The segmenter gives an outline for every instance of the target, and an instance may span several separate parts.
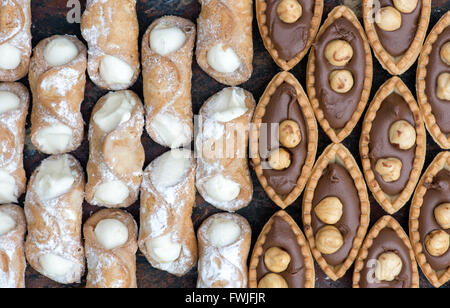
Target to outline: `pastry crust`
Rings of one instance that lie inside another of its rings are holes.
[[[86,46],[74,36],[64,35],[65,36],[55,35],[41,41],[34,49],[34,53],[30,63],[29,78],[30,88],[33,95],[33,105],[31,117],[31,140],[35,147],[41,152],[48,154],[60,154],[73,151],[78,148],[82,141],[84,136],[84,123],[80,108],[84,98],[86,79]],[[44,129],[52,126],[61,124],[69,127],[72,131],[72,137],[66,148],[60,151],[47,151],[37,141],[39,133]],[[52,66],[44,59],[44,51],[47,45],[54,40],[62,38],[69,40],[75,45],[78,50],[78,55],[67,64],[56,66]]]
[[[160,145],[176,148],[180,146],[185,146],[191,143],[193,136],[193,117],[191,97],[192,62],[196,31],[195,24],[186,19],[174,16],[165,16],[153,22],[145,32],[142,43],[142,56],[144,97],[146,113],[146,129],[151,138]],[[150,47],[150,34],[155,27],[162,24],[175,26],[182,30],[186,36],[186,40],[182,47],[175,51],[163,56],[153,51]],[[178,142],[174,144],[170,144],[161,137],[152,127],[152,121],[159,114],[169,115],[175,117],[180,124],[184,127],[183,131],[187,136],[186,141]]]
[[[305,278],[305,288],[315,288],[315,274],[314,263],[308,243],[302,231],[289,214],[282,210],[280,210],[272,216],[270,220],[266,223],[257,240],[251,257],[249,271],[249,288],[257,288],[258,283],[256,269],[263,251],[263,246],[266,240],[267,235],[270,231],[272,226],[274,217],[280,217],[286,222],[297,237],[297,242],[300,247],[304,258],[306,271]]]
[[[315,80],[315,58],[316,60],[314,45],[312,46],[307,66],[306,87],[311,104],[316,116],[317,120],[325,132],[334,143],[341,143],[353,130],[365,109],[369,97],[372,84],[373,73],[372,56],[368,42],[363,29],[356,16],[351,9],[345,6],[338,6],[331,11],[318,33],[315,40],[317,41],[325,30],[338,19],[343,17],[350,21],[358,30],[364,44],[366,67],[363,69],[365,70],[364,85],[360,100],[351,118],[342,129],[338,130],[332,128],[329,123],[320,107],[318,99],[316,95]]]
[[[4,14],[5,19],[0,21],[0,45],[8,43],[21,51],[21,60],[19,66],[12,70],[6,70],[0,69],[0,81],[11,82],[16,81],[24,77],[28,72],[32,47],[31,40],[31,0],[10,0],[0,3],[0,15]]]
[[[72,156],[68,154],[63,154],[49,157],[42,162],[63,159],[67,159],[74,181],[69,191],[55,198],[47,200],[41,200],[36,191],[35,183],[36,177],[41,169],[42,163],[33,173],[29,180],[24,209],[28,226],[28,233],[25,244],[25,251],[27,260],[31,267],[43,275],[62,284],[68,284],[80,282],[85,269],[84,249],[81,240],[82,208],[85,182],[83,169],[77,160]],[[72,272],[67,274],[66,277],[50,277],[41,264],[40,257],[47,254],[53,254],[73,263]]]
[[[439,288],[450,280],[450,266],[445,272],[439,273],[434,270],[427,261],[425,254],[423,252],[424,247],[420,240],[419,225],[419,218],[423,202],[423,198],[427,191],[425,184],[430,183],[437,173],[444,169],[450,170],[450,152],[442,152],[435,157],[435,158],[423,175],[418,185],[411,204],[409,222],[409,232],[411,241],[416,257],[418,263],[428,280],[437,288]]]
[[[416,260],[415,259],[411,244],[407,235],[403,229],[397,221],[391,216],[386,215],[379,219],[369,232],[358,254],[357,259],[355,263],[355,267],[353,277],[353,288],[360,288],[359,284],[361,279],[361,273],[364,267],[368,252],[372,245],[373,241],[383,229],[390,228],[394,230],[398,236],[403,242],[408,249],[410,253],[410,258],[412,266],[412,277],[411,288],[419,288],[419,277]]]
[[[202,7],[197,23],[198,27],[198,33],[196,49],[196,56],[199,66],[209,75],[220,83],[230,86],[237,86],[249,80],[253,71],[253,42],[252,38],[253,0],[199,0]],[[208,63],[207,58],[207,54],[210,49],[218,43],[231,47],[238,56],[241,62],[240,67],[235,71],[231,73],[221,73],[214,70]]]
[[[419,55],[426,35],[429,23],[431,11],[431,0],[422,0],[422,5],[419,24],[413,41],[406,52],[400,57],[394,57],[387,52],[380,42],[374,25],[373,8],[372,10],[374,0],[363,0],[363,15],[364,25],[368,39],[376,57],[384,69],[388,71],[392,75],[400,75],[407,71],[413,64]]]
[[[89,134],[90,149],[89,160],[87,164],[88,181],[86,185],[86,199],[90,204],[115,208],[120,208],[127,207],[133,204],[138,198],[143,173],[142,169],[144,164],[145,156],[144,150],[141,141],[144,123],[144,112],[141,100],[134,92],[127,90],[117,92],[111,92],[101,98],[94,107],[90,123]],[[123,94],[135,101],[128,120],[120,124],[111,131],[107,132],[103,131],[95,122],[94,117],[111,96],[117,94]],[[126,199],[119,203],[112,205],[96,200],[95,196],[98,186],[107,182],[119,180],[128,187],[128,195]]]
[[[170,187],[162,187],[157,183],[153,183],[151,175],[159,159],[154,161],[146,168],[141,188],[140,228],[139,239],[139,248],[153,267],[166,271],[177,276],[182,276],[189,272],[197,261],[197,243],[194,229],[191,217],[193,208],[195,204],[195,182],[196,162],[192,152],[186,151],[174,153],[173,150],[171,155],[190,155],[190,165],[187,171],[183,176],[181,181]],[[174,242],[181,245],[180,255],[173,262],[163,262],[154,258],[148,249],[146,241],[169,235]]]
[[[407,87],[399,77],[393,77],[380,87],[369,107],[364,119],[362,131],[360,139],[360,153],[362,160],[363,171],[369,188],[377,201],[388,214],[394,214],[406,204],[410,199],[419,180],[425,159],[426,151],[426,134],[421,112],[413,96]],[[375,177],[369,156],[370,133],[372,126],[372,122],[375,118],[376,114],[385,98],[394,92],[399,93],[407,103],[414,116],[415,121],[416,139],[416,148],[415,157],[412,168],[410,177],[406,186],[402,192],[396,196],[392,196],[388,195],[382,191]]]
[[[16,200],[12,200],[9,202],[17,202],[17,199],[25,192],[26,186],[26,176],[23,164],[23,153],[25,134],[26,117],[27,117],[29,105],[29,94],[27,88],[20,83],[0,83],[0,91],[5,91],[13,93],[19,97],[20,103],[17,109],[11,110],[0,114],[0,143],[4,144],[8,147],[8,151],[2,151],[0,154],[0,171],[3,171],[14,178],[16,187],[15,196]]]
[[[314,11],[313,16],[311,21],[308,40],[304,49],[300,52],[293,58],[288,61],[284,60],[279,57],[278,52],[274,46],[270,38],[267,23],[266,9],[267,9],[267,0],[256,0],[256,15],[258,22],[258,27],[264,44],[267,50],[272,57],[276,64],[285,71],[289,71],[299,63],[308,52],[314,40],[319,29],[322,17],[324,4],[322,0],[315,0]]]
[[[322,270],[334,281],[342,277],[351,266],[355,259],[362,244],[368,228],[370,219],[370,203],[365,182],[362,174],[352,154],[341,144],[332,144],[325,149],[322,155],[318,159],[314,168],[310,179],[305,190],[303,201],[303,221],[305,233],[310,245],[312,253]],[[312,216],[311,218],[312,204],[315,190],[320,179],[324,169],[332,162],[336,162],[345,167],[353,179],[361,202],[361,214],[359,227],[354,239],[352,248],[344,263],[336,267],[330,266],[316,247],[314,234],[311,226]]]
[[[24,239],[26,231],[26,222],[23,210],[22,208],[16,205],[11,204],[0,206],[0,211],[10,216],[15,221],[15,227],[5,234],[0,235],[0,288],[25,288],[25,275],[26,263],[24,249]]]
[[[132,216],[123,210],[106,209],[99,211],[90,217],[84,225],[83,229],[88,270],[86,288],[137,288],[136,275],[137,229],[137,225]],[[127,227],[128,231],[128,238],[125,244],[111,250],[106,250],[97,240],[95,232],[95,228],[100,221],[106,219],[114,219],[119,221]]]
[[[317,152],[318,140],[318,130],[314,112],[302,87],[296,78],[288,72],[281,72],[274,77],[267,87],[257,106],[253,117],[250,135],[250,153],[255,171],[259,181],[269,197],[274,202],[283,209],[287,208],[290,205],[300,196],[308,180],[312,170]],[[285,197],[278,195],[268,183],[263,173],[262,162],[259,151],[260,126],[266,111],[266,107],[269,103],[272,96],[276,90],[284,81],[296,89],[298,97],[298,103],[302,111],[308,131],[307,133],[308,139],[307,151],[308,153],[301,173],[297,181],[297,186]]]
[[[139,27],[136,10],[136,0],[88,0],[81,21],[81,32],[88,45],[88,71],[90,78],[98,87],[108,90],[123,90],[128,88],[134,84],[139,76],[140,70],[140,66],[138,45]],[[105,82],[100,75],[100,62],[105,55],[115,56],[130,65],[134,73],[129,84],[125,85],[110,85]]]
[[[203,222],[198,231],[198,235],[199,255],[197,288],[247,288],[248,282],[248,275],[247,260],[251,242],[251,227],[245,218],[237,214],[225,213],[219,213],[208,218]],[[234,242],[226,246],[220,247],[213,246],[208,239],[208,232],[210,225],[217,219],[224,219],[231,220],[240,226],[241,231],[239,238]]]
[[[429,62],[429,56],[431,52],[433,44],[435,43],[438,37],[450,24],[450,12],[448,12],[443,15],[437,24],[433,28],[426,40],[423,47],[418,61],[418,65],[416,79],[417,99],[423,114],[426,126],[429,132],[437,144],[438,143],[442,149],[450,149],[450,134],[444,134],[437,123],[430,104],[424,90],[426,86],[425,80],[427,73],[427,66]]]

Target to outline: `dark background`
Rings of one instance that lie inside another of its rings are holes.
[[[33,46],[36,46],[39,41],[54,34],[72,34],[81,39],[79,24],[69,24],[65,17],[72,7],[67,7],[68,0],[33,0],[32,5],[32,23]],[[196,0],[137,0],[137,11],[139,19],[141,37],[149,25],[156,19],[164,15],[178,15],[195,21],[199,14],[200,6]],[[254,70],[252,79],[241,86],[254,94],[257,101],[270,81],[280,70],[263,46],[255,18],[254,23]],[[197,276],[197,267],[180,279],[165,272],[153,269],[140,252],[137,252],[137,279],[139,287],[195,287]],[[252,170],[254,189],[253,201],[248,207],[239,211],[251,224],[253,245],[267,220],[279,209],[266,195]],[[192,93],[193,110],[196,115],[205,100],[225,87],[207,76],[194,61],[193,68]],[[82,109],[87,131],[90,116],[94,103],[107,92],[98,88],[88,79],[85,98]],[[316,264],[316,288],[351,287],[352,282],[353,266],[340,281],[332,282]],[[31,144],[28,131],[24,159],[28,178],[45,156],[36,150]],[[196,230],[208,216],[220,211],[206,203],[198,194],[193,216],[193,220]],[[26,274],[26,287],[64,287],[40,275],[28,266]],[[155,158],[168,150],[154,143],[145,132],[142,139],[146,154],[146,166]],[[450,0],[433,0],[429,32],[444,13],[450,9]],[[360,0],[324,0],[325,4],[323,20],[336,5],[345,4],[353,8],[356,14],[361,17]],[[374,58],[374,75],[371,99],[380,86],[391,77]],[[343,143],[351,150],[361,167],[358,146],[362,119],[353,132]],[[291,71],[305,88],[307,56]],[[286,210],[301,227],[301,204],[303,195]],[[416,64],[400,77],[415,94],[415,84]],[[85,168],[88,158],[88,142],[86,137],[80,148],[73,153]],[[428,148],[425,169],[440,150],[428,133]],[[409,203],[394,216],[408,233],[408,216],[410,204]],[[370,194],[372,207],[371,226],[385,213]],[[318,156],[331,142],[319,126],[319,141]],[[84,221],[99,208],[84,203]],[[127,209],[139,223],[139,201]],[[142,99],[142,77],[132,88]],[[421,272],[420,287],[432,287]],[[65,287],[84,287],[83,281],[81,285],[73,285]],[[82,0],[82,11],[86,1]],[[448,282],[443,288],[450,288]],[[29,85],[25,78],[22,82]]]

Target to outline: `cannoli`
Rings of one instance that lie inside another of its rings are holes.
[[[25,213],[28,225],[28,234],[25,245],[25,251],[28,262],[34,269],[43,275],[59,283],[68,284],[79,282],[84,272],[85,267],[84,252],[81,240],[82,208],[84,193],[84,174],[81,166],[75,158],[68,154],[63,154],[46,158],[33,173],[29,182],[25,202]]]
[[[21,83],[0,83],[0,148],[5,150],[0,151],[0,204],[16,202],[26,189],[26,175],[23,166],[23,154],[26,116],[28,112],[29,98],[28,90]]]
[[[84,225],[83,229],[85,241],[85,247],[88,270],[86,288],[137,288],[136,275],[137,227],[136,223],[131,215],[121,210],[105,209],[96,213],[89,218]]]
[[[30,6],[31,0],[4,0],[0,2],[0,81],[6,81],[10,82],[18,80],[24,77],[28,71],[32,46],[31,43],[31,8]]]
[[[144,112],[141,101],[138,96],[131,91],[112,92],[101,98],[94,107],[91,118],[89,131],[90,153],[87,167],[88,181],[86,187],[86,200],[91,204],[113,208],[128,207],[137,200],[142,179],[145,155],[141,140],[144,124]]]
[[[196,186],[199,192],[207,202],[222,210],[233,212],[247,206],[252,199],[253,189],[247,163],[247,155],[249,131],[249,124],[252,117],[255,104],[252,94],[240,88],[226,88],[206,101],[200,111],[200,130],[196,139],[197,161]]]
[[[25,288],[25,275],[26,263],[24,249],[24,240],[26,229],[26,223],[24,214],[22,208],[16,205],[4,205],[0,207],[0,288]]]
[[[199,255],[198,274],[197,288],[246,288],[248,283],[247,259],[250,247],[251,235],[251,229],[249,224],[246,219],[239,215],[227,213],[220,213],[212,216],[205,220],[198,231]]]
[[[164,146],[176,148],[190,144],[193,136],[191,89],[192,68],[191,68],[196,30],[195,25],[190,21],[179,17],[167,16],[154,21],[144,35],[142,46],[142,57],[144,88],[144,95],[147,118],[146,126],[147,131],[153,140]]]
[[[138,43],[139,28],[136,10],[136,0],[87,0],[86,9],[81,20],[81,31],[84,38],[88,44],[88,72],[91,80],[98,86],[104,89],[113,90],[121,90],[126,89],[133,85],[139,76],[140,69]]]
[[[252,63],[253,59],[252,25],[253,15],[253,9],[252,0],[200,0],[202,7],[200,15],[198,19],[198,33],[196,55],[198,64],[206,73],[219,82],[231,86],[235,86],[243,83],[250,79],[253,69]]]
[[[145,171],[141,191],[139,248],[153,267],[163,270],[178,276],[183,276],[194,266],[197,260],[197,244],[193,224],[191,219],[193,206],[195,205],[195,176],[196,164],[191,150],[171,150],[154,160]]]
[[[43,40],[35,47],[30,66],[29,79],[30,86],[33,96],[33,105],[31,119],[31,140],[38,150],[47,154],[59,154],[73,151],[81,144],[84,134],[84,124],[80,108],[83,101],[86,79],[86,49],[82,42],[75,37],[66,35],[56,35]]]

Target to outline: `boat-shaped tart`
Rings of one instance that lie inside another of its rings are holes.
[[[324,272],[334,281],[342,277],[353,263],[360,248],[368,228],[370,217],[370,204],[366,186],[361,172],[353,156],[342,144],[333,144],[326,148],[314,168],[310,179],[305,190],[303,201],[303,222],[305,234],[309,242],[314,257]]]
[[[409,225],[410,237],[418,263],[428,280],[437,288],[450,281],[450,251],[449,247],[450,233],[450,152],[441,152],[434,160],[424,174],[417,188],[411,204]]]
[[[450,10],[440,20],[434,27],[424,44],[418,63],[416,83],[418,101],[424,115],[425,122],[428,130],[436,142],[444,149],[450,149],[450,121],[448,121],[450,112]]]
[[[315,37],[319,28],[323,11],[323,0],[256,0],[256,13],[259,29],[265,46],[268,51],[278,66],[287,71],[291,69],[299,63],[307,53]]]
[[[272,216],[270,220],[267,222],[258,238],[252,253],[249,270],[249,288],[314,288],[315,284],[315,276],[314,263],[308,243],[299,227],[291,217],[285,211],[281,210]]]
[[[269,197],[280,207],[284,209],[294,202],[302,192],[312,170],[317,150],[318,138],[318,132],[316,120],[308,99],[301,85],[293,75],[287,72],[281,72],[273,78],[264,93],[255,111],[250,136],[250,151],[255,171],[260,182]]]
[[[429,23],[431,8],[431,0],[363,0],[363,14],[364,24],[368,39],[373,49],[375,55],[384,69],[393,75],[401,75],[409,69],[418,57],[424,41]]]
[[[398,222],[392,216],[384,216],[374,225],[368,234],[362,246],[355,264],[355,268],[353,276],[353,288],[419,288],[419,278],[416,260],[408,236]]]
[[[318,121],[323,129],[334,143],[340,143],[351,133],[359,120],[366,106],[369,97],[372,84],[373,71],[371,51],[363,29],[353,11],[345,6],[339,6],[333,9],[319,31],[311,50],[308,61],[307,70],[307,91]]]
[[[398,211],[410,199],[419,180],[424,163],[426,150],[426,132],[420,110],[413,96],[405,84],[397,77],[392,77],[379,89],[369,107],[364,120],[360,141],[360,151],[363,169],[367,183],[375,198],[385,211],[392,214]]]

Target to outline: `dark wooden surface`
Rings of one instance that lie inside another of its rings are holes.
[[[70,9],[67,5],[67,0],[33,0],[32,5],[32,24],[33,46],[46,37],[56,34],[72,34],[82,39],[78,23],[67,23],[66,16]],[[200,6],[196,0],[137,0],[137,7],[141,36],[153,20],[164,15],[178,15],[195,21],[199,13]],[[280,71],[264,48],[254,19],[254,72],[251,80],[241,86],[253,93],[257,101],[265,88],[275,74]],[[183,277],[179,278],[152,268],[139,251],[137,257],[137,278],[139,287],[195,287],[197,276],[197,267]],[[247,218],[252,227],[253,244],[268,219],[279,209],[266,195],[252,170],[254,189],[253,201],[248,207],[237,212]],[[224,87],[205,74],[194,61],[193,68],[192,93],[194,114],[197,114],[204,101]],[[353,266],[343,278],[335,282],[328,278],[316,264],[316,288],[332,288],[351,287]],[[87,128],[92,108],[98,99],[107,93],[95,87],[89,79],[86,88],[85,100],[82,106],[82,111]],[[83,287],[84,281],[80,285],[62,286],[40,275],[28,266],[26,274],[26,287]],[[197,205],[194,210],[193,219],[196,230],[203,220],[218,211],[197,195]],[[28,136],[24,158],[28,177],[45,156],[33,149]],[[142,140],[146,154],[146,164],[167,150],[156,144],[144,133]],[[429,31],[442,15],[450,9],[450,0],[433,0],[432,16]],[[353,8],[359,17],[361,16],[360,0],[325,0],[324,19],[335,5],[345,4]],[[371,99],[378,88],[391,76],[383,70],[374,57],[374,76]],[[360,163],[358,144],[361,127],[361,121],[351,135],[344,142]],[[301,227],[301,197],[286,210]],[[80,148],[73,153],[85,168],[88,158],[88,143],[86,138]],[[416,64],[401,77],[414,94],[415,91],[415,80]],[[428,148],[426,162],[426,168],[440,150],[428,134]],[[307,56],[292,71],[304,87]],[[408,232],[408,221],[409,203],[394,216]],[[372,212],[371,226],[385,213],[371,195]],[[318,156],[332,142],[320,128]],[[84,203],[84,220],[100,208]],[[139,202],[127,209],[139,221]],[[142,98],[142,78],[131,88]],[[421,272],[420,286],[425,288],[431,286]],[[81,1],[83,11],[85,4],[85,0]],[[448,283],[442,287],[449,288],[450,284]],[[21,81],[28,85],[27,79]]]

